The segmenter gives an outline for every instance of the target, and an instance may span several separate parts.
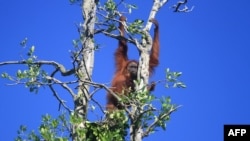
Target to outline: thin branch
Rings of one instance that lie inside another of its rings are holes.
[[[112,38],[119,40],[123,39],[130,43],[134,44],[135,45],[136,45],[136,41],[134,39],[128,38],[118,35],[113,34],[108,32],[104,30],[101,30],[103,31],[99,31],[101,32],[105,35]]]
[[[101,84],[89,81],[85,80],[87,81],[83,81],[83,83],[89,84],[95,87],[102,88],[112,95],[113,96],[119,101],[120,101],[121,106],[126,108],[124,108],[124,109],[131,119],[132,117],[131,113],[128,108],[127,109],[125,105],[122,101],[121,103],[121,98],[108,87],[104,84]]]
[[[59,111],[60,109],[61,104],[69,113],[72,113],[74,111],[70,109],[65,103],[67,101],[62,100],[52,86],[53,85],[49,85],[49,87],[53,93],[53,94],[59,102]]]
[[[102,33],[107,36],[113,38],[114,38],[118,40],[122,40],[122,39],[127,41],[128,42],[133,44],[136,45],[136,42],[134,38],[132,38],[132,37],[127,30],[127,26],[126,23],[120,21],[114,18],[111,18],[101,13],[97,12],[97,14],[98,14],[106,19],[107,19],[107,21],[109,20],[123,24],[125,28],[126,33],[128,34],[130,38],[127,38],[123,36],[113,34],[109,32],[108,33],[106,29],[100,29],[95,31],[95,34]],[[103,23],[96,23],[98,26],[98,24],[101,25],[110,26],[107,24],[105,24],[105,22]],[[120,14],[117,10],[117,14],[121,16],[123,14]]]
[[[106,85],[97,83],[90,81],[85,80],[85,81],[82,82],[88,84],[89,84],[95,87],[103,88],[108,92],[112,94],[113,96],[119,100],[121,100],[121,98],[115,94],[112,90],[109,89]]]
[[[177,109],[181,107],[181,105],[176,107],[172,106],[171,108],[168,112],[159,116],[157,120],[156,120],[149,126],[148,127],[144,132],[142,136],[143,137],[144,137],[150,134],[151,131],[153,131],[158,122],[168,116],[173,112],[177,110]]]
[[[172,7],[175,8],[174,12],[179,12],[179,10],[181,6],[186,4],[187,2],[187,0],[182,1],[177,2],[177,4]]]
[[[51,65],[55,67],[57,71],[58,70],[60,71],[62,76],[67,76],[71,75],[75,73],[75,69],[74,68],[70,70],[66,70],[64,66],[54,61],[47,61],[39,60],[41,61],[37,61],[30,64],[35,64],[36,64],[40,66],[43,65]],[[10,61],[0,62],[0,66],[12,64],[29,64],[31,63],[29,62],[28,62],[25,60],[21,61]]]
[[[101,88],[99,88],[95,87],[95,88],[89,95],[90,98],[92,98],[94,94],[98,92]]]
[[[193,10],[194,6],[193,5],[191,9],[190,9],[185,5],[188,1],[189,0],[185,0],[177,2],[177,4],[173,6],[174,10],[174,12],[191,12]],[[182,6],[183,6],[185,7],[181,9]]]
[[[104,112],[103,107],[99,104],[100,103],[95,100],[96,99],[91,98],[91,99],[94,103],[98,105],[98,106],[102,112],[104,114],[105,114],[105,110]]]
[[[52,83],[51,84],[52,80],[57,83],[59,84],[70,93],[73,98],[75,97],[75,95],[73,91],[68,87],[66,83],[63,83],[55,78],[54,79],[54,75],[55,75],[57,71],[54,71],[50,76],[46,76],[46,79],[48,79],[49,84],[50,82],[49,87],[53,93],[53,94],[59,102],[59,111],[61,106],[61,105],[70,113],[71,113],[74,111],[72,110],[66,105],[64,100],[62,100],[54,89]]]
[[[69,88],[67,84],[60,81],[53,77],[47,76],[46,79],[48,79],[50,81],[54,81],[55,83],[60,85],[70,93],[73,98],[75,97],[75,94],[71,88],[70,87]],[[52,85],[51,83],[50,85]]]

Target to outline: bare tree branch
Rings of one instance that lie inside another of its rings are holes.
[[[105,35],[118,40],[124,39],[128,42],[133,44],[136,45],[136,43],[135,39],[131,39],[118,35],[113,34],[108,32],[104,30],[103,31],[99,31],[101,32]]]
[[[53,94],[59,102],[59,111],[60,109],[61,104],[69,113],[72,113],[74,111],[70,109],[65,103],[67,101],[62,100],[54,89],[52,85],[49,85],[49,87],[53,93]]]
[[[191,12],[193,10],[194,6],[193,5],[191,9],[189,9],[186,5],[186,4],[188,1],[189,0],[185,0],[177,2],[177,4],[173,6],[174,10],[174,12]],[[181,9],[182,6],[183,6],[185,7]]]
[[[110,87],[109,89],[106,85],[98,83],[97,83],[90,81],[86,81],[88,80],[84,81],[83,82],[83,83],[88,84],[95,87],[103,88],[108,92],[112,94],[113,96],[119,100],[121,100],[121,98],[115,94],[111,89],[110,91]]]
[[[75,97],[75,94],[71,88],[69,88],[67,84],[60,81],[53,77],[47,76],[46,79],[48,79],[50,81],[54,81],[55,83],[60,85],[70,93],[73,98]],[[50,85],[52,85],[51,83]]]
[[[98,103],[95,99],[91,98],[91,99],[94,103],[98,105],[99,109],[101,110],[104,115],[105,113],[104,109],[103,111],[103,106],[100,105],[99,102]]]
[[[122,107],[125,107],[124,109],[129,116],[131,119],[132,117],[130,110],[127,108],[126,108],[125,104],[121,101],[121,98],[108,87],[104,84],[97,83],[89,81],[84,81],[82,82],[98,88],[102,88],[115,97],[120,103],[118,104],[121,104]]]

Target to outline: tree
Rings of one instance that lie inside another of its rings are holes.
[[[119,36],[115,25],[120,21],[116,20],[124,12],[119,10],[120,7],[125,5],[130,15],[137,6],[128,4],[123,0],[116,2],[112,0],[108,0],[103,3],[97,0],[71,0],[71,4],[79,4],[82,9],[82,14],[84,22],[78,26],[78,31],[80,36],[78,40],[74,40],[74,49],[71,53],[73,68],[67,69],[60,63],[53,61],[38,60],[34,53],[36,46],[31,46],[27,54],[27,58],[17,61],[10,61],[0,62],[0,66],[15,64],[22,64],[28,67],[26,70],[18,70],[15,76],[3,72],[1,76],[15,82],[15,84],[23,84],[30,89],[31,92],[38,92],[41,86],[47,86],[58,101],[60,106],[67,112],[54,119],[49,115],[42,116],[42,123],[39,129],[39,135],[35,132],[26,133],[27,130],[25,126],[20,126],[19,134],[16,140],[21,140],[25,138],[29,140],[67,140],[71,139],[76,141],[87,140],[91,141],[96,140],[108,141],[111,140],[123,140],[140,141],[154,131],[159,127],[165,129],[166,123],[169,119],[170,114],[180,106],[172,105],[169,97],[157,98],[146,89],[148,82],[148,69],[149,51],[152,45],[152,38],[149,33],[152,23],[148,22],[144,23],[143,20],[138,19],[131,23],[125,23],[129,36],[126,40],[137,47],[140,53],[139,69],[138,76],[140,76],[136,82],[136,91],[128,97],[118,99],[122,102],[132,103],[130,108],[126,108],[123,110],[119,110],[112,113],[108,113],[104,110],[104,106],[100,105],[93,97],[99,89],[104,89],[116,96],[118,96],[111,91],[107,85],[98,83],[92,80],[92,75],[94,63],[94,54],[98,46],[94,41],[95,35],[102,34],[119,40]],[[166,86],[186,87],[178,78],[182,74],[179,72],[172,72],[166,68]],[[89,121],[87,117],[90,105],[90,101],[93,101],[103,113],[104,119],[97,121]],[[59,85],[70,94],[74,102],[74,109],[70,109],[54,88],[55,85]],[[151,12],[148,19],[154,18],[160,8],[168,2],[167,0],[154,0]],[[175,12],[187,12],[191,11],[186,6],[187,0],[176,3],[173,7]],[[74,76],[72,81],[61,81],[54,76],[59,72],[63,77]],[[51,66],[55,69],[51,72],[44,71],[44,66]],[[155,107],[151,102],[159,100],[161,104],[160,108]],[[22,47],[27,45],[27,39],[24,39],[21,43]],[[75,86],[77,86],[77,91],[74,91]],[[63,136],[59,133],[66,132]],[[137,36],[141,37],[140,41]]]

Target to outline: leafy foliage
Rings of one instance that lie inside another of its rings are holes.
[[[129,118],[129,119],[132,124],[135,124],[135,128],[138,127],[142,128],[144,132],[145,130],[144,136],[148,136],[149,134],[154,132],[157,128],[161,127],[164,131],[166,128],[166,124],[170,119],[170,114],[175,111],[177,110],[178,106],[171,103],[171,101],[170,97],[166,97],[158,98],[147,90],[143,90],[145,91],[141,91],[132,93],[127,97],[123,97],[122,100],[125,103],[129,103],[127,109],[130,115],[134,108],[137,113],[136,115],[135,113],[129,116],[133,116]],[[147,89],[147,87],[144,88]]]
[[[17,133],[18,133],[18,135],[15,140],[16,141],[25,141],[23,140],[32,141],[41,141],[43,138],[43,140],[54,141],[68,141],[70,136],[70,133],[68,121],[65,114],[61,114],[61,115],[54,119],[49,115],[48,114],[43,116],[42,117],[42,122],[39,128],[39,129],[38,133],[34,131],[32,131],[28,132],[27,127],[23,125],[21,125]]]
[[[25,84],[26,87],[29,88],[30,92],[34,92],[37,93],[39,88],[44,84],[42,83],[46,83],[48,82],[46,78],[47,74],[45,71],[40,68],[40,64],[35,63],[36,59],[37,61],[37,56],[34,55],[35,47],[36,46],[31,46],[27,54],[27,59],[26,59],[21,62],[25,62],[25,64],[27,67],[27,69],[23,70],[18,69],[15,76],[12,76],[7,73],[6,72],[1,74],[2,79],[3,78],[6,78],[17,83],[18,84]],[[24,45],[27,41],[26,37],[25,40],[21,42],[21,45]]]
[[[183,82],[179,80],[179,78],[182,74],[182,72],[171,72],[169,68],[167,68],[166,71],[166,78],[167,82],[170,82],[166,84],[167,89],[168,88],[171,86],[173,86],[174,88],[178,87],[176,88],[186,88],[186,86]]]
[[[88,122],[86,125],[86,126],[88,130],[86,136],[87,134],[87,141],[98,141],[96,140],[105,141],[124,141],[127,134],[128,125],[127,120],[128,122],[128,119],[124,111],[122,110],[120,111],[115,111],[112,113],[107,114],[107,116],[105,120],[101,122]]]
[[[143,32],[141,30],[143,26],[144,21],[142,20],[136,19],[134,22],[129,25],[128,30],[132,35],[137,34],[143,34]]]

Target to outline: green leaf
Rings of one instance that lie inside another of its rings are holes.
[[[128,4],[127,7],[133,9],[137,9],[137,6],[132,4]]]
[[[51,123],[53,128],[57,128],[57,127],[59,123],[59,121],[55,119],[54,120],[53,119]]]
[[[2,73],[1,76],[3,78],[9,78],[11,77],[7,74],[9,73]]]
[[[176,72],[175,76],[178,77],[182,75],[182,72]]]
[[[168,67],[166,70],[167,75],[170,71],[170,69]]]
[[[30,48],[30,51],[33,55],[35,48],[35,46],[33,46]]]
[[[108,0],[105,4],[105,9],[106,7],[107,11],[114,11],[116,9],[116,5],[114,1],[112,0]]]
[[[23,47],[25,47],[27,43],[28,40],[27,36],[25,39],[21,41],[20,45]]]
[[[22,132],[26,132],[27,131],[27,127],[24,125],[22,125],[21,124],[20,129]]]
[[[106,31],[109,33],[115,30],[116,30],[116,25],[114,24],[110,24],[112,25],[109,25],[108,29]]]

